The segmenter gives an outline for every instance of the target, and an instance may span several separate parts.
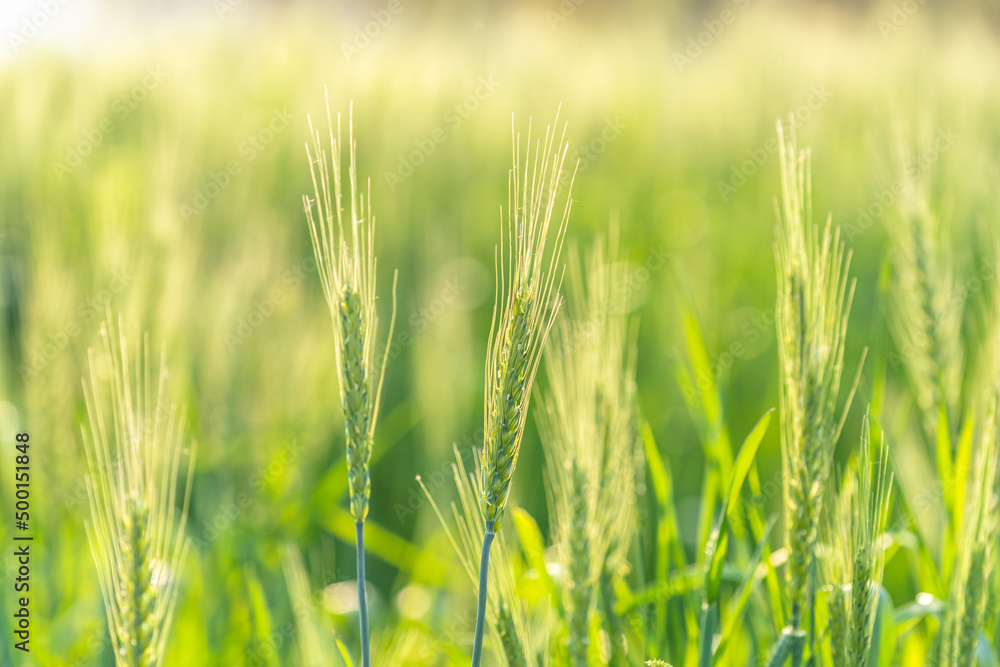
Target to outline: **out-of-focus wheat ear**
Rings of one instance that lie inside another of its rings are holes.
[[[575,247],[569,248],[566,307],[551,333],[545,361],[548,388],[539,395],[543,407],[537,418],[545,459],[545,478],[554,546],[569,577],[564,604],[570,612],[566,628],[569,658],[573,664],[585,664],[588,658],[593,599],[598,595],[598,583],[608,583],[602,591],[612,591],[609,579],[625,561],[637,512],[635,496],[637,460],[639,445],[635,419],[636,411],[634,328],[628,315],[629,301],[621,299],[620,286],[626,283],[625,264],[618,250],[617,228],[613,225],[606,237],[599,238],[583,260]],[[611,613],[608,622],[613,626],[617,620]]]
[[[823,227],[812,223],[810,152],[797,150],[793,124],[787,136],[783,125],[778,122],[782,185],[781,204],[775,203],[777,220],[775,247],[778,290],[776,317],[779,348],[782,459],[786,530],[788,537],[788,581],[791,606],[790,636],[798,630],[815,584],[811,574],[816,555],[817,536],[824,505],[824,493],[834,449],[855,389],[849,391],[848,404],[838,411],[848,318],[854,293],[854,282],[848,278],[850,256],[829,218]],[[797,667],[802,655],[797,646],[791,651],[793,666]]]
[[[182,447],[184,416],[168,399],[163,352],[157,369],[152,362],[148,335],[131,354],[121,317],[115,332],[109,312],[102,329],[103,356],[100,361],[91,349],[89,377],[83,383],[90,428],[82,430],[88,465],[88,494],[91,517],[87,524],[88,540],[98,569],[117,665],[155,667],[163,663],[177,598],[178,577],[190,547],[185,532],[193,481],[194,444],[187,452]],[[179,514],[177,492],[182,457],[187,459],[187,474]],[[106,368],[107,381],[97,372],[102,360]]]
[[[871,647],[884,568],[884,548],[882,542],[888,515],[892,477],[888,470],[888,450],[883,438],[878,450],[878,459],[873,461],[871,457],[869,423],[866,415],[862,430],[857,486],[850,503],[843,503],[839,509],[844,513],[840,522],[848,549],[847,554],[853,554],[850,577],[850,631],[848,645],[849,665],[866,665]]]
[[[959,287],[946,228],[930,208],[930,170],[923,170],[916,176],[908,166],[913,163],[913,156],[901,128],[897,128],[897,136],[894,167],[901,191],[894,208],[884,219],[891,244],[892,277],[887,306],[890,331],[901,354],[901,361],[921,413],[927,439],[933,443],[937,437],[937,422],[942,414],[949,416],[957,410],[960,397],[962,370],[965,363],[961,331],[965,306],[964,292]],[[929,146],[929,138],[925,138],[924,147]]]
[[[990,588],[988,584],[995,558],[995,545],[998,538],[997,516],[995,502],[998,455],[998,425],[997,421],[998,393],[995,389],[990,391],[983,409],[986,415],[980,436],[974,471],[968,476],[965,513],[952,580],[948,610],[943,627],[941,646],[941,663],[953,667],[972,667],[975,663],[976,648],[983,625]]]

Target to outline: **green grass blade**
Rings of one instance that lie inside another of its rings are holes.
[[[895,652],[897,636],[895,609],[891,597],[885,588],[881,587],[879,593],[879,599],[877,604],[875,621],[870,650],[866,667],[891,667]]]
[[[539,578],[551,601],[555,605],[561,619],[565,620],[566,616],[562,601],[562,596],[548,572],[545,559],[545,546],[543,537],[535,519],[526,511],[521,508],[514,508],[513,515],[514,522],[520,543],[529,564],[537,573]]]
[[[353,667],[353,663],[348,650],[344,643],[340,638],[335,636],[335,642],[341,657],[346,667]]]
[[[776,519],[772,518],[768,523],[752,557],[747,571],[747,575],[733,599],[727,607],[726,618],[721,635],[720,642],[716,649],[717,658],[720,663],[725,664],[726,652],[742,621],[743,617],[756,585],[761,579],[767,576],[768,571],[765,567],[761,573],[765,552],[769,550],[769,539]]]
[[[717,602],[721,585],[723,565],[725,561],[728,543],[730,515],[741,493],[744,482],[768,427],[774,410],[771,409],[762,416],[745,440],[733,468],[733,474],[725,500],[715,527],[707,542],[705,552],[708,565],[706,577],[705,600],[711,605]]]
[[[773,407],[763,415],[748,435],[743,444],[734,465],[724,511],[727,517],[731,514],[735,501],[739,496],[747,476],[754,461],[761,442],[768,429],[771,419],[774,413]]]
[[[261,647],[268,646],[269,642],[273,641],[273,626],[265,594],[256,572],[248,567],[245,572],[248,594],[253,614],[255,637]],[[260,652],[265,656],[267,667],[278,667],[276,651],[265,650]]]

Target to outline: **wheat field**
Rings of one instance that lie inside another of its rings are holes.
[[[135,3],[124,0],[11,0],[0,22],[0,666],[569,665],[968,667],[1000,664],[1000,512],[997,410],[1000,393],[1000,68],[1000,15],[988,3],[653,2],[292,2]]]

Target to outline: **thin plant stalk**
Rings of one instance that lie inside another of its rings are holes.
[[[459,451],[455,446],[455,462],[451,465],[459,501],[451,506],[455,526],[447,519],[419,476],[417,480],[457,554],[463,567],[474,584],[478,582],[482,590],[493,589],[493,596],[483,595],[486,605],[485,621],[493,627],[509,667],[536,667],[535,657],[531,650],[531,633],[523,601],[518,597],[514,572],[503,537],[494,531],[488,531],[481,510],[481,477],[477,474],[469,474]],[[482,560],[482,543],[488,533],[492,533],[488,565],[476,567],[477,559]],[[474,452],[473,468],[476,472],[480,467],[480,452]],[[486,583],[478,581],[483,571],[487,573]]]
[[[716,624],[716,617],[717,609],[716,605],[711,605],[705,602],[702,608],[702,616],[700,626],[700,641],[701,639],[698,667],[712,667],[713,646]]]
[[[494,528],[495,522],[487,521],[484,536],[480,566],[480,571],[478,593],[477,618],[475,629],[474,648],[472,659],[472,667],[479,667],[481,661],[482,647],[485,624],[488,589],[488,576],[490,551],[495,535]]]
[[[356,521],[357,545],[356,549],[357,563],[357,582],[359,606],[359,610],[362,657],[362,664],[366,667],[370,664],[370,649],[369,622],[366,587],[365,565],[364,530],[364,521]]]

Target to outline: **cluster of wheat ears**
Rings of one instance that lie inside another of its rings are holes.
[[[777,322],[785,546],[773,550],[761,507],[740,500],[746,483],[759,494],[755,455],[772,416],[765,413],[735,456],[717,428],[719,407],[710,394],[693,406],[717,446],[705,483],[713,485],[698,542],[705,548],[689,566],[676,535],[660,530],[655,571],[640,578],[654,584],[642,595],[625,583],[646,565],[635,547],[644,509],[635,499],[650,479],[667,519],[671,513],[669,471],[641,418],[636,387],[636,324],[624,285],[629,268],[615,226],[586,253],[571,247],[563,263],[575,170],[567,162],[566,130],[556,119],[540,136],[512,134],[513,163],[495,258],[497,285],[485,366],[484,439],[471,472],[456,447],[453,469],[458,500],[445,509],[423,488],[479,595],[470,663],[478,667],[486,645],[505,665],[665,665],[664,657],[703,667],[725,662],[748,604],[763,590],[775,620],[773,634],[760,640],[757,665],[887,665],[882,580],[894,486],[891,451],[864,420],[859,448],[842,475],[835,472],[834,454],[861,376],[863,356],[849,388],[841,388],[854,283],[849,277],[850,256],[830,220],[819,226],[812,221],[809,152],[797,150],[793,129],[779,124],[782,196],[776,204]],[[91,376],[84,382],[89,419],[84,438],[90,469],[90,543],[98,568],[117,665],[130,667],[162,665],[188,542],[184,534],[195,453],[183,445],[184,414],[168,399],[165,370],[151,358],[150,345],[108,315],[101,352],[91,352]],[[977,665],[983,641],[998,531],[995,354],[988,350],[981,390],[963,411],[954,376],[962,355],[957,306],[948,296],[953,273],[918,182],[909,182],[893,232],[893,279],[887,291],[893,329],[923,418],[921,427],[936,448],[948,518],[945,553],[939,567],[922,542],[915,548],[924,567],[932,568],[944,599],[927,661],[950,667]],[[356,523],[361,665],[370,666],[364,535],[371,495],[369,470],[387,357],[378,358],[377,271],[370,197],[360,191],[351,121],[345,203],[340,115],[332,119],[327,104],[328,139],[312,127],[308,156],[315,194],[303,201],[322,286],[332,319],[349,480],[350,508]],[[512,511],[521,549],[515,550],[502,531],[533,394],[543,448],[551,533],[550,550],[529,514]],[[329,642],[320,622],[308,614],[299,618],[299,643],[305,664],[324,664]],[[519,592],[518,573],[530,568],[548,597],[549,616],[539,622]],[[286,573],[293,598],[309,598],[308,583],[296,549],[286,553]],[[695,580],[701,618],[678,611],[672,586]],[[739,561],[744,575],[725,607],[722,592],[731,561]],[[899,497],[900,517],[920,540],[914,514]],[[534,386],[543,355],[547,384]],[[697,340],[697,325],[687,312],[684,327]]]

